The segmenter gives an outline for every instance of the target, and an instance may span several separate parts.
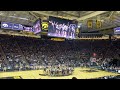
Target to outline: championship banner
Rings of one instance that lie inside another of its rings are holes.
[[[42,31],[48,31],[48,21],[43,20],[42,25]]]
[[[100,20],[96,20],[96,26],[97,28],[101,28],[102,26],[102,22]]]
[[[93,26],[93,20],[88,20],[87,23],[88,28],[92,28]]]

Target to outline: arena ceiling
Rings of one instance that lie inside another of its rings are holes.
[[[39,18],[47,18],[49,16],[62,17],[62,18],[74,20],[74,19],[78,21],[82,28],[80,29],[83,31],[96,30],[100,30],[112,28],[118,26],[120,26],[120,11],[0,11],[0,21],[5,21],[9,22],[18,23],[26,25],[28,25],[32,26],[36,19],[37,20]],[[93,27],[92,29],[88,29],[87,26],[87,20],[93,20]],[[95,25],[96,20],[100,20],[102,23],[102,28],[98,29],[96,29],[96,23]]]

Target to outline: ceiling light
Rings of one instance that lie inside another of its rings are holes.
[[[79,28],[82,26],[78,25],[78,29]]]
[[[0,15],[3,15],[3,13],[0,13]]]
[[[102,22],[104,22],[104,20],[99,20]]]
[[[117,11],[117,13],[120,13],[120,11]]]
[[[79,29],[82,25],[82,23],[79,23],[78,26]]]

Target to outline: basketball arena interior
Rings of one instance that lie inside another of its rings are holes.
[[[120,11],[0,11],[0,79],[119,79],[120,77],[120,38]]]

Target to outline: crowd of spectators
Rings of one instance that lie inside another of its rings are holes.
[[[23,70],[40,69],[43,67],[47,66],[60,65],[64,64],[65,65],[75,67],[95,67],[99,69],[110,71],[117,72],[120,70],[119,63],[116,64],[110,63],[114,58],[118,58],[119,60],[120,46],[119,47],[120,42],[118,41],[111,42],[108,40],[94,40],[96,41],[90,40],[68,40],[61,42],[58,41],[44,40],[33,38],[24,37],[20,37],[8,36],[3,35],[1,36],[0,37],[0,70],[3,71],[8,71]]]

